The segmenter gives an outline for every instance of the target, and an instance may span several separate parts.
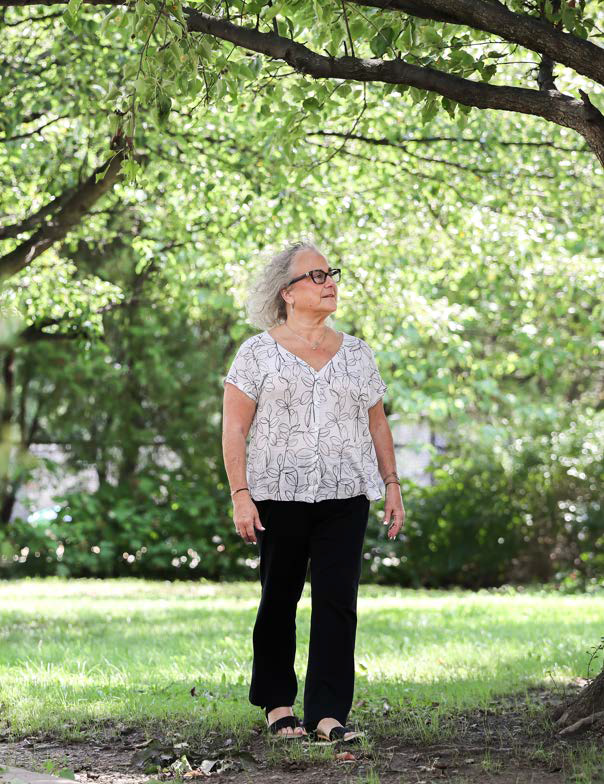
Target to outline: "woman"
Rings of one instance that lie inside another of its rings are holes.
[[[223,455],[234,507],[233,519],[237,532],[247,543],[259,543],[262,593],[253,633],[253,660],[249,702],[264,708],[269,732],[292,739],[308,735],[322,742],[356,742],[364,735],[345,725],[353,700],[357,596],[370,500],[380,500],[385,485],[385,522],[390,540],[399,533],[405,516],[396,468],[393,440],[381,399],[386,389],[370,346],[360,338],[334,330],[327,323],[337,307],[339,270],[332,270],[313,242],[297,242],[274,257],[263,269],[247,303],[249,322],[268,329],[243,341],[224,380]],[[293,664],[296,651],[296,611],[310,559],[312,607],[308,665],[305,682],[303,723],[292,711],[298,688]],[[246,456],[246,437],[251,434]]]

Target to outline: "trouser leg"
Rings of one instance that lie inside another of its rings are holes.
[[[353,498],[324,501],[325,507],[319,519],[315,521],[310,541],[310,561],[312,605],[309,654],[304,695],[304,723],[307,730],[313,730],[322,718],[332,717],[345,724],[352,704],[354,688],[354,654],[357,620],[357,598],[362,562],[362,553],[370,502],[364,494]]]
[[[308,541],[309,521],[302,502],[267,500],[255,501],[265,531],[256,530],[260,558],[259,571],[262,591],[253,632],[253,660],[249,699],[252,704],[271,710],[275,707],[293,705],[296,699],[298,687],[294,666],[296,650],[296,610],[304,585],[308,563]]]

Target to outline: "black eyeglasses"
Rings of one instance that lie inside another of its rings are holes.
[[[291,280],[286,286],[289,286],[296,282],[310,276],[315,284],[322,284],[325,282],[327,275],[331,275],[333,282],[338,282],[340,279],[341,268],[332,269],[330,268],[327,272],[321,269],[312,270]]]

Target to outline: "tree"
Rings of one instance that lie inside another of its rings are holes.
[[[158,130],[168,134],[168,119],[175,114],[182,134],[196,102],[210,108],[225,105],[227,96],[235,107],[253,99],[254,142],[261,138],[270,120],[279,136],[280,154],[286,159],[309,132],[298,116],[300,104],[309,117],[341,115],[351,121],[348,130],[333,132],[315,129],[325,139],[344,139],[332,153],[349,154],[352,139],[366,145],[388,144],[396,153],[405,139],[399,134],[355,134],[359,119],[371,106],[376,109],[376,128],[387,128],[387,108],[405,109],[426,125],[444,110],[462,131],[467,126],[471,109],[490,109],[543,119],[558,128],[570,128],[582,137],[600,165],[604,165],[604,118],[597,105],[596,86],[604,84],[604,50],[597,44],[604,15],[598,3],[567,0],[537,2],[484,0],[352,0],[328,3],[293,0],[240,0],[224,5],[208,3],[199,10],[182,6],[180,0],[138,0],[134,3],[31,0],[0,0],[0,5],[15,12],[6,25],[27,24],[30,31],[49,24],[56,12],[29,18],[23,12],[25,6],[66,7],[62,17],[72,34],[72,45],[81,44],[91,70],[100,50],[91,43],[101,35],[104,51],[116,52],[111,69],[98,68],[99,82],[85,87],[76,70],[58,57],[58,66],[75,78],[74,99],[97,86],[97,109],[106,112],[105,146],[115,139],[126,139],[122,172],[135,184],[143,169],[134,152],[144,145],[160,152],[160,135],[154,137],[142,108],[154,106]],[[539,385],[556,374],[547,344],[537,341],[537,361],[500,364],[498,380],[516,385],[522,379]],[[35,80],[47,77],[43,58],[9,80],[10,87],[19,84],[19,100],[11,103],[15,116],[23,117],[24,95],[31,98]],[[592,347],[600,334],[598,305],[590,291],[578,317]],[[488,270],[486,263],[480,271],[459,269],[454,272],[464,284],[457,303],[461,311],[473,305],[472,291]],[[581,349],[569,341],[571,357],[578,359],[575,379],[564,378],[566,397],[585,392],[590,382],[581,378]],[[466,368],[464,349],[456,345],[449,356],[451,373],[482,382],[475,366]],[[423,193],[432,195],[437,220],[448,226],[441,177],[433,177]],[[483,328],[479,313],[473,317],[486,349],[479,359],[491,370],[499,360],[490,350],[493,335]],[[571,330],[577,326],[566,302],[549,300],[541,289],[541,305],[559,313]],[[601,708],[603,675],[598,677],[593,701],[580,701],[579,712]],[[535,86],[524,86],[525,75],[510,58],[520,52]],[[496,274],[502,293],[513,281],[503,263]],[[544,214],[548,208],[565,218],[561,201],[540,206]],[[426,162],[418,163],[414,174],[424,186]],[[99,25],[97,5],[114,6]],[[593,211],[601,208],[592,193],[582,195]],[[280,86],[284,77],[299,89],[289,95]],[[31,217],[13,225],[34,229],[37,222]],[[440,314],[446,324],[456,316],[453,309]],[[539,303],[530,298],[535,320],[539,322]],[[63,203],[73,182],[55,197]],[[485,398],[497,391],[483,385],[480,389]],[[505,194],[499,192],[499,209],[504,209]],[[186,221],[180,222],[177,231],[186,234]],[[443,283],[428,280],[437,293]],[[422,143],[438,143],[438,139],[423,138]],[[382,204],[369,206],[379,215]],[[402,284],[405,269],[394,282]],[[570,710],[564,720],[577,719]],[[284,63],[293,70],[284,75]],[[444,382],[441,396],[448,397]]]
[[[234,76],[243,75],[253,82],[263,67],[279,68],[279,61],[288,63],[297,73],[326,81],[336,80],[384,83],[401,92],[410,90],[414,102],[423,102],[423,116],[426,120],[442,107],[452,115],[471,107],[501,110],[537,116],[581,134],[604,166],[604,117],[590,97],[588,89],[604,84],[604,49],[593,40],[601,35],[602,8],[588,0],[511,0],[507,5],[497,0],[345,0],[324,3],[295,0],[242,0],[214,7],[214,14],[181,5],[180,0],[138,0],[122,9],[115,7],[100,26],[129,24],[130,36],[142,44],[139,63],[123,74],[132,81],[128,90],[115,86],[119,124],[128,123],[127,139],[134,136],[137,98],[155,103],[161,120],[168,116],[176,89],[197,92],[212,85],[218,100]],[[532,67],[536,88],[491,82],[497,72],[504,76],[505,56],[521,49]],[[64,16],[67,24],[77,32],[83,0],[69,0]],[[50,0],[0,0],[0,6],[61,5]],[[234,49],[266,55],[269,63],[245,56],[230,59]],[[576,97],[557,86],[556,66],[568,69],[558,79],[581,96]],[[110,0],[102,5],[124,6],[123,0]],[[486,49],[478,56],[470,49],[478,45]],[[228,55],[221,42],[234,44]],[[326,93],[315,98],[320,104]],[[479,79],[468,78],[477,72]]]

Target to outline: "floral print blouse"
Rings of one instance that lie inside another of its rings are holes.
[[[271,499],[316,502],[327,499],[344,498],[365,494],[370,501],[383,498],[384,484],[378,471],[377,459],[368,424],[368,410],[382,398],[387,389],[377,367],[373,351],[363,339],[345,333],[338,352],[318,371],[296,355],[287,350],[266,331],[246,339],[239,348],[223,383],[231,382],[258,404],[250,427],[246,466],[247,482],[253,500]]]

